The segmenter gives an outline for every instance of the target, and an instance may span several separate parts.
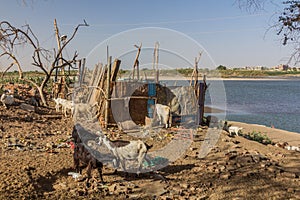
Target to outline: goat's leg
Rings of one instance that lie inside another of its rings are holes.
[[[159,121],[159,125],[163,124],[162,123],[162,116],[159,114],[157,114]]]
[[[87,170],[87,174],[86,187],[90,187],[90,185],[89,181],[91,177],[92,166],[92,162],[91,159],[88,163]]]
[[[64,113],[65,117],[67,117],[67,108],[65,108]]]
[[[125,160],[123,159],[119,162],[121,162],[121,167],[123,172],[124,171],[125,173],[126,167]]]
[[[59,112],[59,106],[60,108],[59,104],[56,104],[55,109],[56,107],[56,112]]]
[[[81,170],[79,166],[80,163],[78,162],[80,162],[77,154],[79,153],[77,152],[74,152],[73,157],[74,165],[74,169],[76,172],[77,174],[79,172],[81,175]],[[76,147],[75,150],[76,151]]]
[[[6,110],[8,108],[4,102],[2,102],[2,103]]]
[[[165,126],[165,128],[168,128],[169,126],[169,116],[162,116],[162,120]]]
[[[149,172],[151,173],[156,177],[161,180],[167,183],[168,181],[168,179],[162,175],[157,171],[151,171],[153,172]]]
[[[170,111],[169,113],[168,118],[167,122],[168,120],[168,128],[172,126],[172,115]]]
[[[98,160],[96,164],[99,174],[102,184],[104,184],[105,183],[103,179],[103,164],[100,162]]]

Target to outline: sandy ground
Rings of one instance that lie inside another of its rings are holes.
[[[246,133],[254,131],[259,132],[263,133],[261,134],[266,134],[272,141],[277,142],[288,142],[289,145],[300,147],[300,133],[291,132],[274,128],[263,126],[265,125],[249,124],[248,124],[240,122],[229,122],[229,124],[231,124],[234,126],[238,126],[243,128],[242,132]]]
[[[185,154],[175,162],[160,170],[158,174],[148,173],[137,176],[121,173],[113,174],[113,170],[107,167],[103,168],[105,184],[101,184],[97,171],[93,170],[93,179],[90,180],[91,186],[87,189],[84,178],[75,181],[67,172],[73,171],[72,149],[64,143],[70,136],[73,125],[72,119],[63,117],[60,113],[55,113],[54,109],[38,109],[38,113],[23,110],[18,105],[5,109],[0,105],[0,149],[1,153],[0,172],[0,199],[237,199],[300,199],[300,152],[291,151],[270,145],[265,145],[238,136],[230,137],[224,130],[220,134],[217,143],[206,157],[202,158],[198,156],[208,133],[208,127],[199,128],[192,144]],[[235,123],[234,124],[243,127],[244,131],[259,130],[268,134],[272,139],[280,141],[287,141],[292,144],[299,144],[300,136],[289,132],[258,126]],[[82,177],[86,176],[85,169]],[[161,178],[165,176],[166,182]],[[165,142],[162,140],[155,143]]]

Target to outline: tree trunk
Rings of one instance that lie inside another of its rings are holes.
[[[43,106],[47,106],[48,105],[44,95],[43,90],[44,87],[42,86],[37,87],[38,90],[42,101]]]
[[[42,102],[44,106],[48,106],[45,96],[43,92],[47,82],[49,81],[50,77],[51,76],[46,74],[43,81],[40,86],[37,86],[37,88],[39,92]]]

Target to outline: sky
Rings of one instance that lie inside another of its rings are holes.
[[[249,12],[240,8],[235,4],[235,0],[189,0],[185,1],[173,0],[153,0],[149,1],[143,0],[112,0],[108,1],[94,0],[0,0],[0,21],[7,21],[18,27],[28,23],[44,47],[50,49],[56,48],[56,42],[53,24],[54,19],[57,19],[60,34],[70,36],[78,24],[86,20],[89,26],[80,28],[75,38],[63,53],[68,57],[72,57],[75,50],[79,52],[80,57],[86,57],[90,66],[100,62],[105,62],[107,44],[109,48],[109,54],[116,58],[125,59],[124,66],[132,65],[137,50],[133,45],[143,43],[140,64],[149,67],[153,54],[154,45],[156,41],[160,43],[160,59],[163,65],[169,65],[179,67],[188,67],[194,63],[194,59],[200,52],[204,52],[199,63],[199,67],[208,68],[214,68],[219,65],[230,67],[260,66],[271,67],[287,63],[292,51],[291,47],[282,46],[279,37],[274,29],[269,30],[276,20],[278,12],[282,10],[282,5],[273,3],[266,3],[263,11]],[[19,50],[21,57],[29,68],[31,52]],[[4,65],[3,60],[0,64]]]

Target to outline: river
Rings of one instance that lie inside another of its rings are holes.
[[[206,95],[205,105],[210,107],[217,108],[224,110],[224,113],[216,113],[213,115],[216,115],[227,120],[256,124],[266,125],[267,126],[294,132],[300,133],[300,79],[270,80],[208,80],[207,82],[209,85]],[[188,81],[176,81],[177,85],[187,85]],[[174,81],[168,81],[168,85],[174,84]]]

